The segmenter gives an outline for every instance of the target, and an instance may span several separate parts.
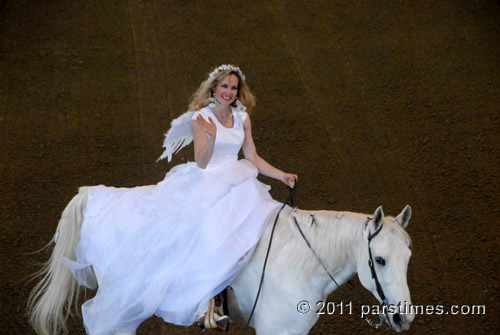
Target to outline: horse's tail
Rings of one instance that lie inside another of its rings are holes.
[[[41,270],[33,276],[42,278],[32,291],[28,301],[28,313],[32,327],[39,335],[55,335],[62,331],[65,335],[68,331],[65,322],[72,313],[71,308],[74,301],[76,307],[80,292],[83,288],[73,277],[72,272],[63,264],[63,258],[74,260],[76,255],[76,247],[80,238],[80,233],[83,217],[83,210],[86,206],[88,190],[80,187],[79,193],[72,199],[63,212],[57,228],[57,232],[51,242],[55,243],[50,259],[46,262]]]

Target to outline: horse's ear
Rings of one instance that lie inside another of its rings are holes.
[[[376,210],[373,216],[373,221],[375,230],[379,230],[378,229],[382,223],[383,222],[384,214],[382,206],[379,206]]]
[[[406,205],[402,212],[396,217],[396,221],[404,228],[406,228],[408,225],[411,218],[412,212],[411,207],[408,205]]]

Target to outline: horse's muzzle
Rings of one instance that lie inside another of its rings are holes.
[[[392,320],[392,327],[393,325],[395,331],[399,332],[410,329],[410,324],[414,319],[414,314],[412,313],[395,313],[390,316]]]

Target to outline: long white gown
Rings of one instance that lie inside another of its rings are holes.
[[[93,286],[88,280],[92,268],[102,279],[95,297],[85,302],[82,308],[85,327],[89,335],[106,335],[115,330],[125,329],[134,330],[140,323],[154,314],[161,317],[167,322],[179,325],[190,325],[206,312],[209,299],[217,294],[230,284],[249,259],[260,237],[267,219],[281,205],[268,194],[269,187],[256,180],[259,171],[247,160],[237,160],[244,138],[243,123],[248,114],[233,110],[234,127],[227,128],[220,124],[208,106],[195,113],[193,119],[200,113],[207,120],[209,115],[216,122],[217,132],[214,153],[206,169],[201,169],[193,162],[176,166],[167,173],[163,181],[155,185],[130,188],[118,188],[99,186],[90,188],[81,233],[81,239],[77,248],[77,260],[66,262],[78,280],[89,288]]]

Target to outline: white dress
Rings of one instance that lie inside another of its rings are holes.
[[[92,288],[90,277],[91,265],[98,276],[102,277],[96,296],[83,304],[82,309],[85,327],[89,335],[103,335],[118,329],[135,329],[140,323],[154,314],[163,318],[166,322],[182,325],[190,325],[207,311],[208,300],[229,285],[251,256],[269,216],[281,205],[268,194],[269,187],[256,180],[259,171],[247,160],[237,160],[244,138],[243,123],[248,114],[233,110],[234,128],[227,128],[220,124],[207,106],[195,113],[193,119],[200,113],[207,120],[209,115],[218,127],[213,155],[206,169],[201,169],[193,162],[176,166],[167,173],[163,181],[155,185],[130,188],[118,188],[99,186],[90,188],[75,262],[66,262],[80,283]]]

